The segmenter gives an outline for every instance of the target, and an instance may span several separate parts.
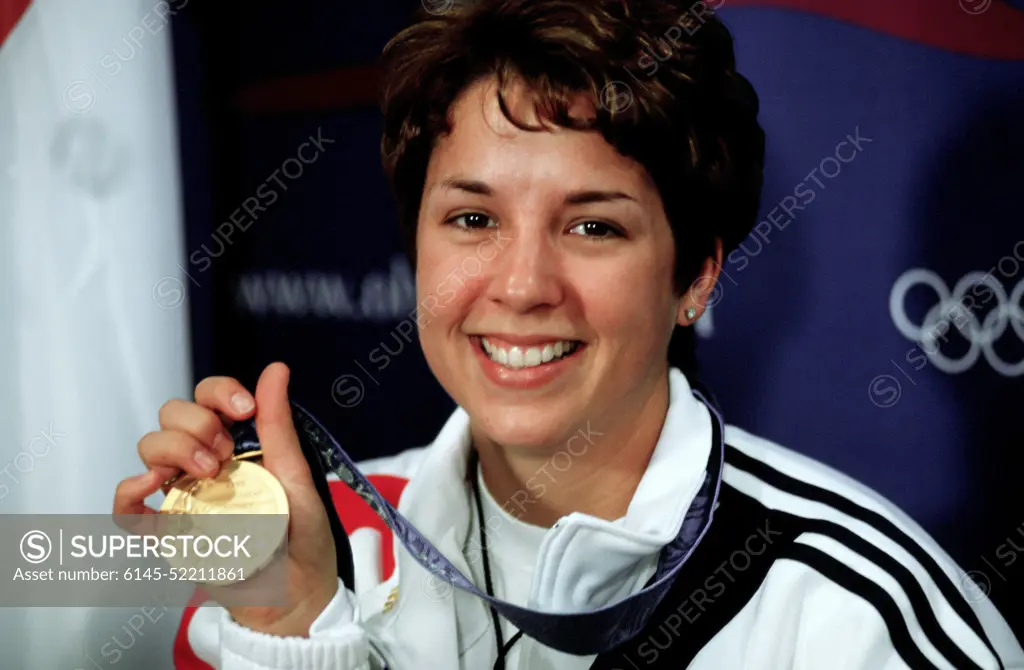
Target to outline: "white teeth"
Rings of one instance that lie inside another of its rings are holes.
[[[563,340],[536,347],[525,347],[514,346],[506,350],[491,343],[485,338],[481,338],[482,347],[490,358],[502,365],[514,369],[518,369],[537,366],[551,361],[575,351],[577,343],[573,341]]]

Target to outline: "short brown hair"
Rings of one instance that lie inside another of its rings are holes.
[[[415,233],[427,166],[436,138],[450,131],[448,111],[457,95],[480,78],[497,75],[500,85],[519,77],[537,96],[537,117],[563,127],[598,130],[609,144],[646,167],[660,193],[676,245],[676,289],[682,291],[694,281],[702,260],[713,253],[714,238],[721,237],[726,255],[748,235],[756,221],[762,185],[765,136],[757,120],[758,99],[748,81],[736,72],[732,36],[705,2],[666,0],[480,0],[466,4],[445,0],[443,12],[423,13],[421,19],[395,36],[386,46],[382,56],[383,165],[396,197],[404,243],[415,263]],[[596,118],[586,121],[569,117],[570,101],[583,92],[596,108]],[[508,119],[522,129],[532,129],[513,119],[502,105]]]

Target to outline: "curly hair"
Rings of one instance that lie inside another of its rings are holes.
[[[418,21],[395,36],[383,50],[381,104],[383,114],[382,161],[397,202],[403,241],[414,264],[416,228],[428,162],[436,139],[451,131],[449,108],[463,90],[482,78],[497,76],[502,113],[522,130],[543,130],[512,117],[501,93],[513,79],[523,82],[533,94],[537,119],[566,128],[597,131],[619,152],[645,167],[659,192],[673,235],[675,250],[675,288],[680,294],[695,281],[705,258],[714,254],[715,238],[721,238],[725,256],[749,234],[756,221],[762,187],[765,137],[757,119],[759,101],[750,83],[736,71],[732,37],[707,2],[686,3],[673,0],[479,0],[467,3],[444,0],[444,11],[423,11]],[[596,112],[588,118],[572,117],[569,110],[582,93]]]

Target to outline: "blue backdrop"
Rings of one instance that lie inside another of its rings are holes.
[[[732,423],[820,459],[875,487],[932,533],[993,599],[1019,633],[1023,633],[1024,559],[1021,477],[1024,397],[1024,222],[1019,191],[1024,180],[1024,2],[903,0],[896,9],[880,0],[719,0],[720,14],[735,34],[740,69],[757,87],[769,142],[761,222],[746,242],[723,263],[721,288],[699,327],[701,368]],[[267,362],[284,359],[293,368],[293,395],[343,438],[356,458],[387,454],[430,441],[453,407],[426,367],[408,318],[415,306],[413,276],[399,250],[395,212],[379,164],[379,127],[372,64],[389,36],[405,23],[416,2],[338,3],[292,0],[286,10],[231,3],[191,3],[176,19],[175,32],[189,255],[182,267],[189,275],[197,377],[228,373],[251,385]]]

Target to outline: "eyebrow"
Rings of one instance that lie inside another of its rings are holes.
[[[591,190],[572,191],[566,195],[564,203],[574,205],[613,201],[618,200],[626,200],[637,202],[635,198],[625,193],[619,191]],[[451,190],[459,190],[479,195],[490,196],[494,195],[494,189],[484,181],[456,178],[446,178],[439,184],[439,188]]]

